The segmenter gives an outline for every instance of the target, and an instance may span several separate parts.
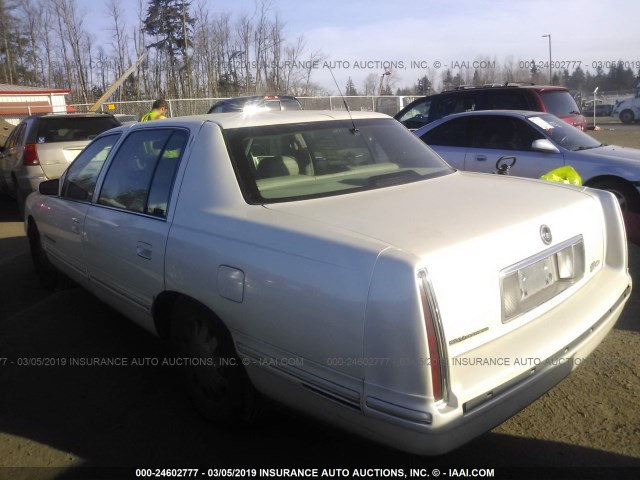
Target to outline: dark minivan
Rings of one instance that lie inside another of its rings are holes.
[[[476,87],[461,87],[441,93],[420,98],[412,102],[393,117],[399,121],[409,129],[414,130],[449,114],[480,110],[518,110],[537,111],[551,113],[583,131],[587,129],[586,121],[574,99],[567,88],[554,86],[522,85],[507,84]]]

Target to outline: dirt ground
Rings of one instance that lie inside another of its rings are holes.
[[[134,467],[219,467],[250,468],[310,466],[321,468],[405,468],[446,469],[473,466],[496,469],[496,478],[593,478],[586,469],[605,467],[609,478],[640,478],[640,254],[640,248],[630,244],[630,270],[636,286],[618,324],[587,362],[544,396],[500,426],[448,455],[434,458],[422,458],[395,452],[286,411],[274,410],[254,429],[232,432],[211,428],[196,414],[186,398],[172,369],[154,366],[126,367],[86,367],[18,365],[25,358],[53,359],[83,357],[163,358],[166,353],[163,344],[79,288],[69,288],[51,293],[39,288],[27,251],[27,245],[12,202],[0,201],[0,480],[86,478],[135,478]],[[603,124],[602,130],[588,132],[600,141],[640,148],[640,125],[623,125],[619,123]],[[541,466],[560,469],[538,473]]]

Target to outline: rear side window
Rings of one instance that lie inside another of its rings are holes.
[[[106,117],[98,116],[96,117],[42,117],[39,122],[36,139],[36,143],[46,143],[76,141],[84,141],[91,140],[101,133],[114,127],[119,126],[119,122],[111,117]]]
[[[301,110],[302,108],[299,102],[295,100],[291,99],[282,99],[281,102],[281,106],[282,110]]]
[[[539,93],[545,106],[546,111],[557,116],[564,116],[572,114],[580,114],[579,108],[570,93],[565,91],[548,91]]]
[[[451,114],[477,110],[476,109],[476,93],[452,93],[441,98],[439,102],[435,102],[432,106],[429,115],[429,121],[433,121]]]
[[[24,145],[24,138],[26,130],[26,123],[20,123],[11,133],[7,140],[5,144],[5,148],[8,149],[13,147],[17,145]]]
[[[482,96],[482,104],[480,109],[485,110],[537,110],[535,103],[531,95],[523,89],[513,89],[511,90],[500,90],[484,92]]]
[[[470,118],[458,118],[446,122],[434,128],[420,137],[422,141],[429,145],[442,146],[469,147],[469,134],[469,128]]]
[[[176,171],[188,137],[187,132],[180,130],[161,129],[157,130],[145,130],[132,133],[125,140],[112,161],[104,181],[98,200],[99,204],[150,215],[165,218]]]

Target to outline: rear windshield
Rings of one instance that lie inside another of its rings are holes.
[[[39,121],[36,143],[47,143],[91,140],[101,133],[119,125],[118,121],[111,117],[105,116],[99,117],[71,117],[41,118]]]
[[[575,114],[580,114],[579,107],[569,92],[563,91],[547,91],[545,92],[540,92],[540,95],[547,111],[550,113],[560,117]]]
[[[399,123],[392,119],[356,120],[357,131],[349,121],[327,121],[310,123],[253,127],[227,130],[224,134],[245,197],[249,203],[270,203],[330,196],[403,184],[444,175],[453,171],[443,160]]]

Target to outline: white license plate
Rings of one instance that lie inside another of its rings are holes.
[[[522,300],[534,295],[539,292],[554,285],[558,280],[557,267],[555,254],[548,257],[529,266],[523,268],[518,271],[518,275],[519,283],[522,294]]]

